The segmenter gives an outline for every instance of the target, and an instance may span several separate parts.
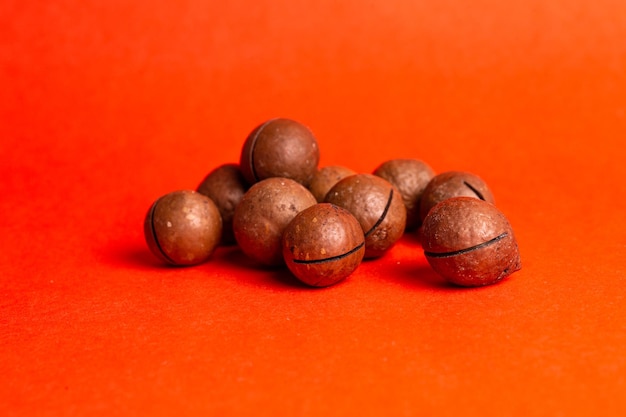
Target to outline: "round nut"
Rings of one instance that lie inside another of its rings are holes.
[[[252,186],[246,193],[235,210],[233,221],[233,228],[236,240],[243,252],[251,258],[264,265],[275,266],[283,264],[281,239],[285,228],[294,217],[302,210],[316,204],[315,198],[305,187],[291,179],[274,177],[260,181]]]
[[[144,235],[149,248],[159,259],[174,265],[194,265],[206,261],[214,251],[219,242],[222,232],[222,221],[218,208],[209,197],[193,191],[184,190],[170,193],[163,196],[154,202],[146,215],[144,223]]]
[[[247,138],[243,146],[240,158],[240,168],[248,183],[253,184],[264,179],[275,177],[289,178],[306,186],[308,185],[317,169],[320,157],[317,140],[311,131],[305,126],[297,121],[281,118],[269,120],[255,128]]]
[[[343,280],[355,271],[362,261],[365,251],[364,235],[361,227],[357,220],[346,210],[334,205],[326,203],[321,203],[310,207],[299,213],[289,224],[285,230],[283,237],[283,254],[286,264],[292,273],[301,281],[309,285],[319,287],[333,285]]]
[[[452,283],[463,286],[479,286],[493,284],[503,279],[521,268],[521,264],[518,246],[512,229],[507,219],[493,204],[471,197],[454,197],[443,201],[431,209],[423,224],[422,233],[422,244],[426,258],[435,271]]]
[[[358,174],[341,179],[326,195],[325,202],[334,204],[346,209],[359,221],[365,236],[365,258],[373,258],[380,257],[398,241],[404,232],[406,221],[406,210],[400,194],[395,187],[385,180],[371,174]]]

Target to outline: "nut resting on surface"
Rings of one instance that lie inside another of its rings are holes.
[[[301,211],[317,203],[315,198],[305,187],[291,179],[275,177],[260,181],[252,186],[246,193],[235,210],[233,221],[233,228],[236,240],[240,248],[246,255],[262,264],[270,266],[277,266],[283,264],[281,240],[285,228],[290,221]]]
[[[334,204],[347,210],[359,221],[365,236],[365,258],[373,258],[380,257],[396,243],[404,233],[406,222],[406,210],[400,194],[388,181],[371,174],[358,174],[341,179],[326,195],[325,202]]]
[[[343,280],[355,271],[364,259],[379,258],[392,248],[405,233],[416,229],[426,258],[431,267],[451,283],[468,287],[495,284],[521,268],[520,256],[516,240],[508,220],[493,204],[493,194],[482,179],[470,172],[450,171],[435,175],[431,167],[418,159],[393,159],[383,162],[370,174],[359,174],[343,165],[331,165],[318,169],[320,157],[317,139],[307,127],[293,119],[275,118],[258,125],[247,137],[241,149],[239,164],[222,164],[210,171],[194,191],[178,191],[165,195],[152,204],[144,220],[144,235],[150,251],[166,263],[177,265],[196,265],[208,259],[220,243],[224,245],[236,243],[241,252],[260,266],[285,266],[302,282],[313,287],[331,286]]]
[[[281,118],[269,120],[255,128],[248,136],[243,146],[240,158],[240,168],[245,178],[249,184],[253,184],[264,179],[275,177],[289,178],[307,187],[316,171],[320,157],[317,140],[311,131],[305,126],[297,121]]]
[[[347,210],[328,203],[321,203],[310,207],[299,213],[289,224],[285,230],[282,241],[283,254],[286,264],[292,273],[301,281],[309,285],[320,287],[334,285],[354,272],[361,262],[365,252],[364,234],[359,223]]]
[[[512,229],[507,219],[493,204],[471,197],[454,197],[443,201],[431,209],[423,224],[422,233],[422,244],[426,258],[435,271],[452,283],[463,286],[479,286],[493,284],[503,279],[522,267],[517,243]]]
[[[154,202],[147,214],[144,223],[144,235],[149,248],[159,259],[174,265],[194,265],[205,261],[211,256],[218,244],[222,233],[222,220],[218,209],[210,198],[194,191],[174,191],[163,196]]]

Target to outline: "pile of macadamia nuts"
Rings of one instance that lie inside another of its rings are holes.
[[[481,178],[467,172],[451,171],[436,175],[428,165],[417,159],[395,159],[384,162],[370,174],[358,173],[344,166],[318,167],[320,154],[317,140],[309,128],[294,120],[277,118],[269,120],[255,128],[244,141],[239,164],[224,164],[212,170],[195,190],[176,191],[162,196],[153,203],[145,217],[144,232],[149,249],[165,263],[182,266],[199,264],[209,259],[218,245],[238,245],[242,252],[261,266],[286,266],[300,281],[313,287],[325,287],[338,283],[354,272],[364,259],[379,258],[393,247],[405,232],[418,233],[429,264],[450,283],[470,287],[494,284],[521,268],[518,246],[507,218],[495,207],[492,193]]]

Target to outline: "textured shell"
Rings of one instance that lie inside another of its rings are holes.
[[[407,214],[406,229],[412,229],[417,227],[422,223],[419,215],[421,196],[426,187],[435,174],[431,167],[422,161],[415,159],[394,159],[385,162],[375,169],[373,173],[388,181],[397,188],[401,195],[406,208]]]
[[[255,128],[249,135],[244,143],[240,159],[240,168],[247,181],[252,184],[267,178],[276,177],[290,178],[297,182],[307,186],[316,172],[320,157],[318,144],[314,135],[307,127],[300,123],[289,119],[279,118],[267,121]]]
[[[493,194],[485,182],[481,178],[474,174],[468,172],[458,171],[449,171],[434,176],[423,191],[420,202],[420,218],[423,220],[431,209],[437,204],[448,198],[465,196],[479,199],[493,204],[495,201]]]
[[[494,205],[472,197],[456,197],[445,200],[434,207],[424,220],[422,232],[422,244],[427,260],[434,269],[452,283],[465,286],[475,286],[492,284],[499,281],[521,268],[519,249],[512,229],[507,219]]]
[[[170,193],[158,199],[151,207],[146,216],[144,224],[144,234],[150,250],[159,258],[174,265],[193,265],[198,264],[208,259],[214,251],[220,240],[222,232],[222,223],[221,216],[217,207],[210,198],[194,191],[183,190]]]
[[[215,203],[221,214],[223,223],[223,228],[221,242],[223,244],[235,244],[235,240],[232,225],[232,221],[235,209],[243,197],[248,187],[248,186],[239,168],[239,164],[224,164],[211,171],[198,186],[197,191],[202,194],[208,196]]]
[[[302,210],[316,204],[315,198],[304,186],[290,179],[284,178],[269,178],[253,185],[245,194],[236,209],[233,219],[233,228],[236,240],[242,250],[246,255],[262,264],[269,265],[278,265],[283,264],[281,241],[284,230],[288,223]]]
[[[365,258],[373,258],[381,256],[395,244],[403,234],[406,224],[406,210],[400,194],[389,182],[379,177],[369,174],[359,174],[342,179],[326,195],[325,202],[332,203],[348,210],[359,221],[365,235]]]
[[[285,230],[283,237],[283,255],[286,263],[291,272],[302,281],[313,286],[326,286],[334,284],[346,278],[358,267],[362,260],[365,252],[364,237],[360,224],[348,211],[332,204],[322,203],[311,207],[299,213],[289,224]]]

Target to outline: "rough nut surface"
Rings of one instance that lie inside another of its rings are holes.
[[[394,159],[385,162],[375,169],[374,174],[388,181],[397,188],[401,195],[407,211],[406,229],[409,230],[419,227],[421,223],[419,212],[420,208],[420,202],[422,194],[427,185],[434,175],[432,168],[422,161],[415,159]]]
[[[264,179],[275,177],[289,178],[307,186],[316,172],[320,157],[317,140],[311,131],[306,126],[296,121],[282,118],[278,118],[267,121],[255,128],[247,138],[243,146],[240,158],[240,168],[248,183],[253,184]]]
[[[460,171],[449,171],[434,176],[423,191],[420,203],[420,217],[423,221],[430,209],[440,202],[448,198],[463,196],[476,198],[493,204],[495,201],[492,193],[485,182],[479,177],[472,173]]]
[[[361,262],[365,252],[364,234],[358,221],[346,210],[334,205],[326,203],[321,203],[308,208],[299,213],[289,224],[285,230],[283,237],[283,255],[286,263],[291,272],[300,280],[308,285],[321,287],[335,284],[341,281],[354,272]]]
[[[422,244],[426,258],[435,271],[451,282],[463,286],[479,286],[493,284],[503,279],[522,267],[517,243],[512,229],[507,219],[493,204],[471,197],[454,197],[441,202],[430,211],[423,224],[422,235]]]
[[[207,196],[215,203],[221,214],[223,225],[221,244],[228,245],[236,243],[235,240],[232,225],[232,221],[235,209],[241,200],[248,187],[246,182],[237,164],[225,164],[216,168],[209,173],[200,184],[197,189],[198,192]]]
[[[285,227],[299,212],[315,204],[316,200],[313,196],[305,187],[291,179],[274,177],[256,183],[248,190],[236,208],[233,219],[233,228],[236,240],[243,252],[251,258],[264,265],[274,266],[283,264],[281,240]]]
[[[326,195],[333,186],[342,179],[348,176],[357,174],[356,172],[349,168],[341,166],[327,166],[318,170],[314,175],[308,187],[319,203],[323,202]]]
[[[406,222],[406,210],[400,194],[388,181],[371,174],[358,174],[341,179],[326,195],[325,202],[334,204],[346,209],[359,221],[365,236],[365,258],[373,258],[381,256],[396,243],[404,233]]]
[[[144,223],[144,235],[149,248],[157,257],[166,262],[175,265],[193,265],[198,264],[208,259],[214,251],[219,242],[222,232],[222,221],[218,208],[209,197],[193,191],[184,190],[170,193],[163,196],[153,203],[146,216]]]

